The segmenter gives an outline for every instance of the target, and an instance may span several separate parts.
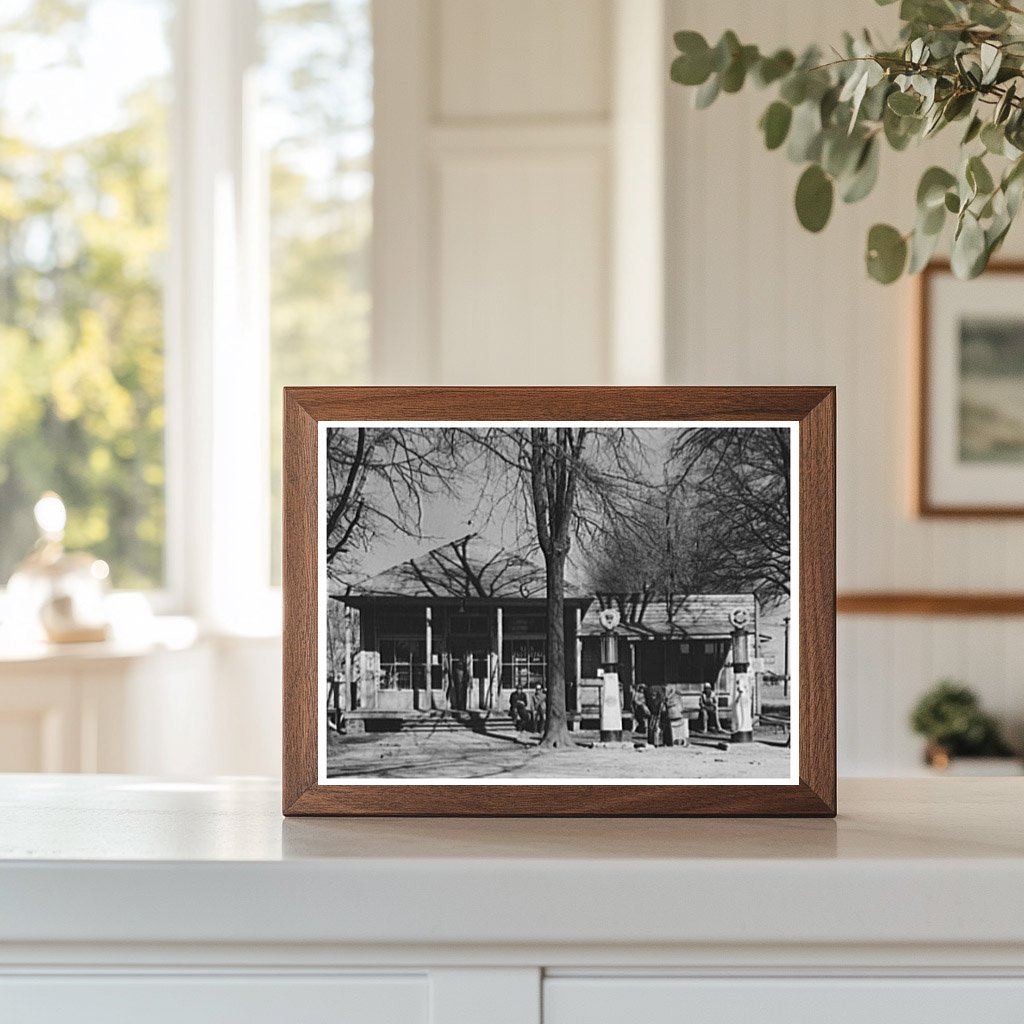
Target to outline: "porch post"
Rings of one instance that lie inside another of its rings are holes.
[[[497,658],[496,687],[493,699],[492,706],[496,709],[500,710],[501,706],[500,701],[502,686],[503,666],[502,667],[503,647],[503,610],[499,604],[496,608],[496,636]]]
[[[345,676],[345,709],[356,708],[357,694],[352,672],[352,622],[351,609],[346,603],[344,613],[344,654]]]
[[[432,608],[426,605],[425,612],[425,663],[426,709],[430,710],[433,706],[432,674],[433,646]]]
[[[755,672],[751,674],[753,684],[752,705],[752,713],[756,718],[761,714],[761,672]],[[754,605],[754,639],[753,643],[754,657],[760,661],[760,646],[759,603],[755,594]]]
[[[575,712],[579,711],[581,681],[582,677],[582,640],[581,633],[582,611],[578,605],[575,611],[575,651],[576,665],[573,707],[568,710]]]

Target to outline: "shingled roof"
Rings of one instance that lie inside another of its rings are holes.
[[[498,548],[473,533],[440,546],[414,559],[407,560],[356,585],[351,597],[403,597],[412,599],[465,598],[491,599],[544,599],[546,595],[546,576],[543,566],[522,555]],[[589,596],[567,583],[564,591],[567,600],[591,600]]]
[[[746,613],[747,630],[754,630],[755,598],[753,594],[729,594],[725,595],[691,595],[675,597],[672,601],[651,601],[644,606],[640,600],[598,595],[598,599],[582,619],[580,636],[600,636],[605,632],[598,619],[602,607],[613,607],[620,611],[621,621],[615,631],[619,636],[631,638],[670,639],[709,639],[730,637],[735,628],[730,617],[734,610],[741,609]]]

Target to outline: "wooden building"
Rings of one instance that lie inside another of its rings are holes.
[[[598,618],[603,608],[614,607],[620,614],[619,624],[614,631],[618,639],[618,671],[625,709],[631,709],[631,691],[635,686],[665,685],[690,698],[684,703],[696,707],[696,699],[706,682],[714,687],[724,707],[732,693],[732,642],[736,632],[754,633],[757,621],[757,603],[753,594],[677,596],[669,600],[644,600],[636,595],[598,595],[582,620],[579,632],[580,658],[579,707],[585,717],[600,704],[600,640],[604,630]]]
[[[369,718],[400,717],[405,712],[439,709],[507,711],[508,697],[518,682],[529,692],[538,685],[546,688],[546,578],[541,563],[496,547],[471,534],[395,566],[358,584],[350,593],[331,592],[335,610],[343,603],[351,639],[345,659],[349,684],[340,688],[338,710]],[[732,688],[732,639],[741,620],[747,633],[756,628],[757,610],[753,594],[697,595],[645,602],[629,595],[589,595],[566,583],[565,630],[567,708],[587,721],[600,703],[600,609],[611,606],[619,609],[618,671],[625,710],[631,709],[631,688],[653,684],[669,685],[695,701],[704,683],[712,683],[726,704]]]
[[[348,697],[349,707],[384,713],[436,708],[508,710],[508,697],[518,682],[527,689],[546,684],[546,579],[543,567],[531,560],[498,548],[472,534],[393,567],[365,581],[344,597],[344,603],[358,612],[359,652],[353,659],[355,685]],[[567,584],[565,596],[565,640],[568,653],[577,649],[577,626],[593,599]],[[574,700],[576,674],[571,652],[566,674],[570,701]]]

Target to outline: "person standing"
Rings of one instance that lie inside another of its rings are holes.
[[[644,695],[649,714],[647,729],[648,742],[653,746],[659,746],[662,738],[662,725],[663,717],[666,712],[665,701],[665,688],[661,685],[653,684],[645,687]]]
[[[546,720],[546,703],[544,691],[541,685],[536,684],[533,694],[533,723],[534,731],[541,733],[544,731]]]
[[[650,718],[650,712],[645,700],[643,690],[639,687],[635,687],[632,692],[633,718],[633,732],[646,735]]]
[[[521,732],[529,726],[528,699],[521,683],[517,683],[515,688],[509,699],[509,712],[516,730]]]

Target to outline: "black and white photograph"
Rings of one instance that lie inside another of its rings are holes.
[[[319,428],[319,776],[321,783],[543,783],[796,784],[798,680],[797,424],[784,422],[551,423],[330,423]]]
[[[921,515],[998,517],[1024,515],[1024,324],[1019,299],[1024,267],[1015,263],[994,263],[983,278],[961,281],[942,262],[927,266],[920,285],[919,366],[918,510]]]

